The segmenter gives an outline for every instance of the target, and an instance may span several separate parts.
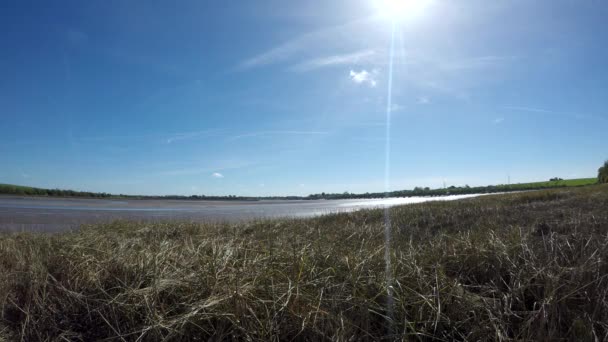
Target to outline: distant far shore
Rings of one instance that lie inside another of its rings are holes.
[[[389,197],[439,196],[453,195],[493,193],[556,188],[585,186],[599,183],[596,178],[560,179],[556,178],[548,181],[524,183],[491,185],[470,187],[471,186],[451,186],[443,188],[433,189],[426,187],[417,187],[411,190],[400,190],[388,192],[360,193],[329,193],[311,194],[307,196],[247,196],[227,195],[223,196],[207,195],[161,195],[157,196],[151,195],[130,195],[55,189],[50,189],[8,184],[0,184],[0,195],[31,197],[76,198],[107,199],[169,200],[208,201],[249,201],[272,200],[315,200],[324,199],[328,200],[337,199],[375,199]]]

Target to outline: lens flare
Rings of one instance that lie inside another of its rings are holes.
[[[376,0],[374,3],[375,8],[378,15],[391,21],[395,21],[399,22],[404,21],[410,21],[419,17],[424,13],[426,9],[430,4],[432,0]]]
[[[393,71],[394,48],[396,24],[393,22],[391,37],[388,77],[387,92],[386,120],[385,159],[385,197],[389,197],[390,185],[390,152],[392,97]],[[387,316],[389,319],[389,327],[392,327],[393,314],[394,310],[393,289],[393,275],[391,263],[391,224],[389,207],[385,205],[384,212],[385,258],[385,273],[387,289]]]

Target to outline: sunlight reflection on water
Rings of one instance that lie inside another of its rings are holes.
[[[441,196],[425,197],[421,196],[413,197],[395,198],[375,199],[367,200],[359,202],[354,202],[341,204],[340,206],[350,206],[373,207],[381,207],[410,204],[420,203],[434,201],[449,201],[475,197],[485,195],[487,194],[468,194],[466,195],[455,195]]]
[[[396,198],[335,200],[279,201],[220,201],[214,202],[200,201],[131,200],[126,202],[83,199],[75,199],[68,201],[61,199],[0,197],[0,230],[18,230],[47,231],[68,230],[83,224],[106,222],[119,219],[151,221],[162,221],[235,222],[266,218],[286,218],[307,217],[375,208],[387,208],[397,205],[403,205],[433,201],[449,201],[474,197],[479,195],[454,195],[449,196]]]

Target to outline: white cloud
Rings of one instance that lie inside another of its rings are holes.
[[[213,172],[211,176],[214,178],[224,178],[224,175],[218,172]]]
[[[420,96],[419,98],[418,96],[417,103],[420,104],[429,104],[431,102],[429,97],[425,96]]]
[[[497,124],[501,124],[504,120],[504,118],[500,117],[502,118],[497,118],[494,120],[494,124],[499,125]]]
[[[371,17],[344,24],[294,36],[257,54],[238,62],[236,70],[241,71],[270,66],[282,65],[287,71],[306,72],[340,66],[350,69],[349,79],[355,83],[373,87],[378,85],[380,76],[373,73],[374,68],[388,69],[389,53],[385,45],[385,32],[381,30],[370,30],[370,25],[376,25],[375,19]],[[433,100],[445,95],[469,101],[473,91],[486,83],[496,82],[510,67],[514,67],[526,57],[513,54],[501,54],[493,51],[480,53],[474,51],[463,54],[449,47],[443,40],[452,34],[427,37],[414,30],[410,32],[403,32],[403,41],[408,41],[407,45],[397,51],[393,62],[397,71],[398,82],[406,82],[424,92]],[[420,100],[418,104],[427,104],[426,100]],[[405,66],[408,72],[400,72]],[[429,39],[438,44],[429,44]]]
[[[349,74],[352,81],[358,84],[367,84],[371,87],[376,87],[377,83],[376,77],[377,71],[372,71],[371,73],[364,69],[358,72],[351,69]]]
[[[375,54],[375,50],[362,50],[347,54],[341,54],[317,58],[302,62],[296,65],[291,69],[295,71],[309,71],[325,67],[340,65],[348,65],[362,63],[370,61],[372,56]]]

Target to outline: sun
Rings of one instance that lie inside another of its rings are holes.
[[[421,16],[429,5],[432,0],[374,0],[374,5],[379,16],[385,19],[391,20],[393,22],[401,22],[413,20]]]

